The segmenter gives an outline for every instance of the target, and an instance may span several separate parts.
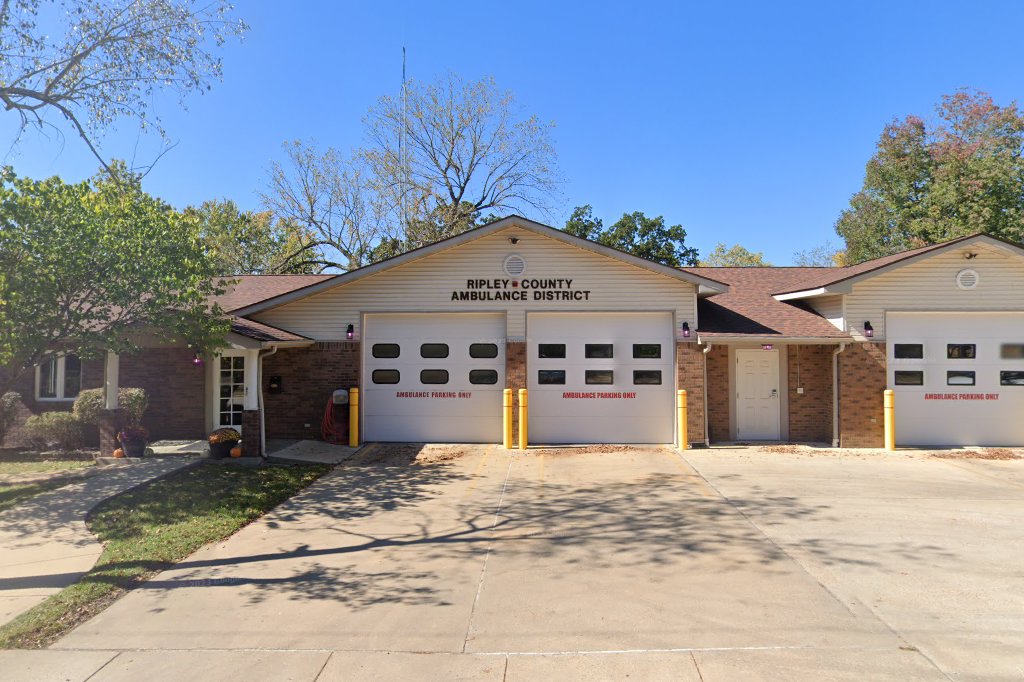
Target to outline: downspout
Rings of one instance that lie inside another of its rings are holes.
[[[273,356],[279,350],[277,345],[271,347],[270,352],[265,352],[265,349],[260,350],[258,355],[257,372],[257,378],[258,388],[257,392],[259,413],[260,431],[260,453],[262,458],[267,459],[266,446],[265,415],[265,409],[263,389],[263,358]]]
[[[704,441],[705,447],[710,447],[709,430],[708,399],[708,395],[709,391],[707,373],[707,355],[711,349],[713,344],[711,342],[707,342],[705,347],[702,352],[705,356],[703,366],[703,380],[704,384],[703,397],[704,435]]]
[[[833,380],[833,438],[832,447],[838,448],[840,443],[839,424],[839,388],[838,355],[845,350],[846,342],[840,342],[838,349],[833,352],[832,360]]]

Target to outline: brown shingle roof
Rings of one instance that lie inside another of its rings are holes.
[[[226,293],[213,298],[225,311],[229,312],[293,291],[324,281],[338,275],[323,274],[321,275],[248,275],[234,276],[223,279],[235,282],[226,286]]]
[[[833,271],[837,268],[808,268],[804,267],[784,268],[734,267],[710,268],[694,267],[686,270],[727,283],[731,291],[698,301],[699,334],[703,337],[728,336],[750,336],[761,337],[850,339],[849,335],[838,329],[802,302],[780,302],[772,297],[779,290],[804,288],[804,282],[822,278],[826,271]]]
[[[231,327],[232,331],[246,337],[261,341],[275,341],[279,342],[292,341],[309,341],[308,337],[302,336],[270,325],[245,318],[231,316]]]

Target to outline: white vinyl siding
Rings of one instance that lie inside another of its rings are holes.
[[[458,246],[255,315],[254,319],[318,340],[344,340],[347,324],[353,324],[360,338],[360,313],[397,311],[446,313],[455,312],[507,312],[507,337],[512,341],[526,338],[526,311],[560,310],[585,312],[656,310],[674,310],[677,326],[686,320],[696,330],[696,286],[612,259],[513,226]],[[587,301],[517,301],[483,302],[451,301],[452,291],[465,291],[469,279],[512,279],[502,269],[505,258],[513,253],[522,256],[527,268],[520,279],[572,279],[571,290],[591,292]],[[515,246],[508,241],[513,235],[521,239]]]
[[[885,311],[947,311],[960,310],[981,311],[1024,310],[1024,258],[1012,256],[996,248],[976,243],[968,247],[937,255],[854,284],[851,293],[846,295],[846,318],[849,331],[857,340],[863,340],[863,322],[870,321],[874,330],[874,341],[885,340]],[[958,288],[955,281],[957,273],[965,269],[978,271],[980,281],[975,289],[968,290]],[[965,250],[979,255],[969,260],[964,258]]]
[[[843,309],[843,302],[842,295],[836,295],[824,296],[808,299],[807,303],[810,305],[813,310],[826,319],[839,330],[844,330]]]

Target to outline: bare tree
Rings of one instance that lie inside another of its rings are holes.
[[[376,194],[358,158],[348,160],[333,147],[319,153],[312,142],[293,141],[284,145],[288,159],[287,164],[274,163],[271,168],[270,184],[262,196],[265,205],[279,218],[304,226],[310,235],[288,259],[293,268],[315,264],[321,271],[332,268],[351,270],[370,263],[373,246],[381,240],[394,236],[387,229],[390,205]]]
[[[398,207],[405,206],[403,223],[430,219],[453,233],[473,222],[473,217],[485,211],[498,212],[534,210],[548,215],[558,187],[555,150],[550,135],[554,124],[541,122],[536,116],[517,118],[512,93],[499,91],[491,78],[468,83],[452,73],[431,85],[409,80],[405,98],[383,96],[365,118],[371,146],[362,152],[380,195]]]
[[[112,168],[99,152],[102,135],[118,119],[135,119],[142,129],[153,127],[167,140],[158,116],[150,116],[150,100],[158,90],[176,91],[183,105],[186,94],[209,90],[211,81],[221,79],[222,62],[213,49],[221,47],[229,36],[241,36],[248,28],[242,21],[230,17],[232,6],[223,0],[69,0],[60,3],[43,0],[2,0],[0,7],[0,104],[20,117],[21,129],[57,127],[46,119],[47,113],[59,113],[109,172]],[[42,25],[59,21],[57,39],[50,37]]]

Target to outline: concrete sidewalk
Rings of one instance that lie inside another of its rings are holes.
[[[99,471],[85,480],[34,497],[19,505],[0,514],[0,624],[7,622],[75,581],[92,567],[102,552],[102,546],[87,529],[84,519],[88,511],[107,498],[197,461],[180,457],[147,459],[137,464],[112,467]]]

